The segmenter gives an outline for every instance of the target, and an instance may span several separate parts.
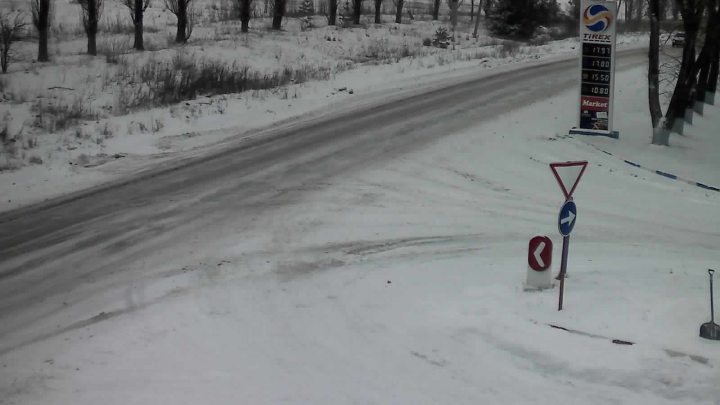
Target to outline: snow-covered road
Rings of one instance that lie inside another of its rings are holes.
[[[532,403],[718,403],[720,349],[697,339],[696,328],[706,319],[706,269],[720,261],[720,198],[688,185],[647,175],[564,135],[572,108],[562,91],[574,88],[576,61],[565,61],[490,77],[279,132],[198,164],[22,217],[4,216],[0,235],[0,403],[146,404],[303,403],[311,404]],[[554,221],[561,198],[547,165],[550,161],[587,158],[592,164],[576,195],[580,213],[571,251],[571,273],[564,312],[554,312],[556,291],[531,294],[522,292],[527,239],[534,234],[548,234],[558,243]],[[630,90],[645,62],[644,52],[631,52],[620,57],[619,89]],[[640,343],[625,347],[548,328],[549,323]],[[665,348],[709,358],[709,366],[685,357],[668,357]]]

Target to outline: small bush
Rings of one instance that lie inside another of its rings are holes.
[[[99,41],[98,48],[98,53],[105,56],[108,64],[118,64],[123,54],[127,53],[130,48],[127,38],[119,37],[111,37],[113,38],[104,37]]]
[[[520,53],[521,47],[519,43],[510,41],[506,41],[500,46],[498,54],[498,58],[504,58],[517,56]]]
[[[32,155],[29,159],[29,163],[35,165],[39,165],[43,164],[43,160],[41,157],[34,155]]]
[[[533,38],[530,42],[532,45],[536,46],[540,46],[545,45],[550,42],[552,41],[552,37],[548,34],[542,34]]]
[[[50,132],[62,131],[72,127],[85,120],[96,120],[97,114],[93,113],[86,98],[84,97],[78,97],[71,103],[67,104],[63,100],[48,102],[41,100],[36,101],[31,109],[36,113],[35,122],[36,126]]]
[[[427,38],[423,39],[423,46],[427,46],[426,47],[432,46],[432,40],[430,38]]]
[[[290,66],[270,72],[253,71],[247,66],[235,63],[229,64],[215,59],[199,59],[193,55],[182,51],[176,53],[168,64],[159,62],[145,64],[129,74],[129,79],[122,79],[135,85],[120,86],[120,93],[117,97],[119,111],[126,111],[150,106],[169,105],[203,96],[239,93],[250,90],[261,90],[272,89],[291,84],[297,84],[312,80],[329,80],[334,73],[348,68],[346,63],[339,64],[335,67],[306,64],[299,66]]]
[[[112,17],[108,18],[101,22],[100,31],[107,34],[122,35],[134,35],[134,26],[129,18],[126,17],[124,13],[120,14],[115,14],[113,19]]]
[[[210,10],[209,21],[211,23],[238,20],[240,15],[239,5],[239,1],[222,0],[220,4],[214,3]]]
[[[451,44],[451,40],[447,28],[443,27],[439,27],[436,32],[433,41],[433,45],[437,47],[445,49]]]
[[[155,133],[162,131],[165,126],[165,120],[161,118],[156,119],[152,120],[152,132]]]

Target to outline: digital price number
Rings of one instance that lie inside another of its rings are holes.
[[[590,57],[582,57],[582,69],[596,70],[610,72],[611,70],[611,60],[602,58]]]
[[[612,49],[611,45],[596,44],[588,43],[583,43],[582,56],[599,57],[603,57],[610,58],[612,55]]]
[[[582,82],[585,82],[597,84],[609,84],[611,79],[610,73],[599,72],[590,70],[582,70]]]
[[[610,93],[610,86],[608,85],[591,84],[587,83],[582,83],[581,90],[581,94],[584,96],[607,97],[609,97]]]

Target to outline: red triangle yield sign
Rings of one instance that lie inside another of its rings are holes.
[[[566,201],[570,199],[583,175],[588,163],[587,161],[573,161],[569,162],[563,162],[551,163],[550,167],[565,197]]]

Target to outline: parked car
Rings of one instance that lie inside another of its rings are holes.
[[[680,47],[684,46],[685,40],[685,33],[683,32],[679,32],[673,36],[672,41],[672,46],[675,47],[677,46]]]

